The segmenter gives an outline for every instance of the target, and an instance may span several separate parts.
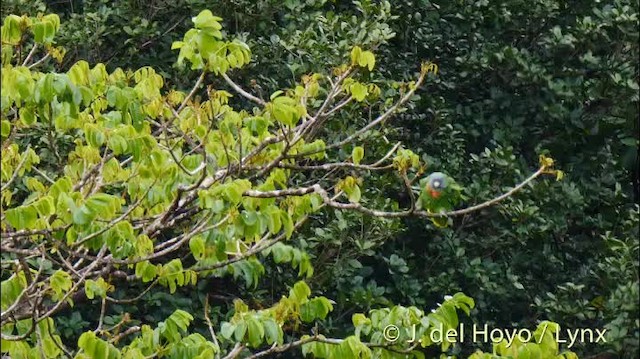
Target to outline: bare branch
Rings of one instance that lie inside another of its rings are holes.
[[[21,160],[10,178],[4,185],[0,187],[0,191],[2,191],[6,190],[17,177],[20,170],[24,165],[25,164],[28,157],[29,157],[28,152],[30,148],[31,145],[29,144],[26,149],[24,153],[24,156]]]
[[[411,186],[411,182],[408,178],[406,172],[407,171],[402,171],[400,174],[401,177],[405,186],[405,188],[410,198],[411,203],[410,210],[412,213],[415,209],[416,200]]]
[[[340,147],[346,144],[351,142],[372,128],[376,126],[388,118],[393,114],[405,103],[412,97],[416,90],[420,87],[424,80],[426,76],[426,72],[422,72],[420,76],[413,87],[398,101],[390,108],[384,113],[368,124],[343,140],[333,144],[327,146],[326,149],[335,148]]]
[[[255,359],[263,357],[273,355],[271,354],[281,353],[314,341],[318,341],[320,337],[316,334],[315,336],[309,337],[285,344],[286,345],[275,346],[267,350],[262,351],[248,357],[245,359]]]
[[[385,112],[359,130],[349,136],[343,140],[326,146],[324,149],[304,152],[293,155],[291,158],[299,158],[308,156],[319,152],[328,150],[329,149],[341,147],[353,141],[394,114],[400,107],[410,99],[426,78],[427,72],[422,71],[414,86],[392,106]]]
[[[44,267],[44,253],[42,253],[40,265],[34,280],[25,288],[21,292],[13,303],[4,311],[0,312],[0,319],[4,325],[5,318],[15,311],[22,302],[24,295],[32,291],[36,286],[39,283],[37,279],[41,274]],[[22,268],[25,272],[29,270],[29,268]]]
[[[46,61],[50,56],[50,55],[48,52],[46,55],[36,62],[28,66],[29,69],[31,69],[38,66]]]
[[[385,156],[375,163],[370,166],[376,167],[389,158],[390,158],[393,153],[395,153],[400,146],[401,144],[401,142],[397,142],[393,147],[391,150],[389,150]]]
[[[196,83],[190,92],[185,98],[177,110],[176,113],[180,113],[186,106],[188,102],[195,93],[199,86],[203,83],[205,76],[206,73],[203,71],[196,82]],[[175,117],[179,119],[179,116]]]
[[[351,66],[339,76],[335,83],[332,83],[331,89],[327,95],[326,99],[313,117],[303,125],[299,133],[300,136],[309,139],[313,137],[315,131],[322,126],[323,120],[329,116],[325,112],[325,111],[329,105],[334,99],[340,91],[340,86],[347,77],[352,74],[354,70],[353,66]],[[344,102],[342,106],[347,105]]]
[[[38,47],[38,43],[34,43],[32,48],[31,50],[25,59],[22,64],[22,66],[27,66],[27,65],[31,60],[31,59],[35,53]]]
[[[44,172],[40,171],[37,167],[33,166],[32,165],[32,170],[33,170],[41,176],[48,182],[51,184],[54,184],[55,182],[55,181],[48,177]]]
[[[216,353],[215,358],[219,358],[219,352],[220,348],[211,320],[209,317],[209,296],[208,293],[205,297],[204,310],[204,316],[212,338],[212,340],[217,349]]]
[[[265,106],[267,103],[261,99],[252,95],[243,89],[232,80],[226,73],[222,73],[222,76],[227,83],[237,92],[241,95],[249,100],[262,106]]]
[[[60,231],[66,230],[70,225],[62,227],[57,227],[48,229],[34,230],[22,230],[11,232],[6,232],[2,233],[2,238],[14,238],[27,237],[37,235],[44,235],[55,232]],[[10,251],[8,252],[16,251],[17,254],[17,251],[31,251],[26,249],[16,249],[8,246],[2,245],[2,251]],[[32,253],[37,253],[35,252],[29,252]],[[23,253],[29,253],[25,252]]]
[[[139,326],[132,326],[123,332],[115,336],[108,341],[111,343],[116,343],[121,339],[126,336],[139,331],[141,330],[141,327]]]
[[[79,286],[85,281],[86,277],[90,274],[93,269],[102,263],[102,259],[106,253],[107,247],[105,243],[101,249],[98,254],[97,259],[86,268],[84,270],[84,274],[60,300],[51,308],[43,315],[37,318],[36,323],[51,316],[53,314],[57,312],[71,295],[76,292]]]
[[[353,100],[353,96],[349,96],[334,107],[325,114],[326,117],[330,117],[332,115],[337,112],[352,101]]]
[[[425,211],[417,211],[412,208],[408,210],[396,212],[390,212],[370,209],[365,207],[358,203],[343,203],[330,199],[326,191],[317,184],[312,186],[315,190],[323,199],[324,203],[333,208],[355,210],[370,215],[378,217],[391,218],[405,217],[413,214],[422,217],[432,218],[433,217],[459,216],[491,206],[511,196],[546,171],[546,167],[542,167],[529,177],[519,184],[507,192],[494,198],[473,206],[458,210],[441,213],[433,213]]]
[[[104,297],[101,301],[101,309],[98,323],[97,327],[94,331],[94,333],[99,334],[102,330],[103,323],[106,312],[106,305],[107,301]]]
[[[462,215],[482,209],[493,205],[511,196],[528,184],[541,175],[545,173],[546,167],[543,166],[530,176],[522,182],[507,192],[499,196],[492,199],[476,205],[459,210],[449,212],[444,215],[451,216],[458,216]]]
[[[232,350],[232,351],[227,354],[223,359],[233,359],[237,357],[241,353],[244,348],[244,346],[240,343],[236,343],[236,344]]]
[[[264,191],[251,190],[245,191],[243,195],[245,196],[257,198],[271,198],[275,197],[296,196],[300,196],[315,192],[315,189],[312,187],[306,187],[308,188],[289,189],[268,191],[262,192]]]
[[[146,289],[137,296],[133,298],[129,299],[115,299],[111,297],[107,296],[106,297],[107,300],[114,303],[119,304],[130,304],[135,302],[142,298],[145,294],[146,294],[157,284],[159,279],[157,277]]]

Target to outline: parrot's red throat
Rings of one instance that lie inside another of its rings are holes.
[[[432,198],[438,198],[441,194],[440,192],[432,189],[429,191]]]

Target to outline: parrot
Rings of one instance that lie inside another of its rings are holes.
[[[420,181],[421,192],[417,202],[417,209],[423,209],[429,213],[442,213],[450,211],[458,204],[463,197],[461,193],[462,187],[456,183],[454,179],[447,175],[441,172],[434,172],[429,175]],[[453,222],[449,217],[432,217],[431,220],[437,227],[445,227]]]

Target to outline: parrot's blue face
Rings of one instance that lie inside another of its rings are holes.
[[[443,189],[447,187],[446,178],[446,174],[439,172],[434,172],[427,177],[427,181],[426,188],[432,198],[438,198]]]

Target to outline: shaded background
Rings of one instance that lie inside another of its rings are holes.
[[[387,3],[376,1],[208,1],[198,0],[106,1],[2,1],[2,15],[56,11],[63,21],[57,42],[68,51],[62,64],[48,64],[63,72],[79,59],[107,64],[108,69],[153,66],[167,79],[168,85],[186,89],[199,74],[172,66],[178,54],[169,48],[191,25],[190,19],[204,8],[223,18],[227,36],[240,37],[251,46],[253,63],[232,76],[255,95],[268,97],[274,90],[290,86],[303,75],[342,63],[353,45],[376,49],[378,71],[369,79],[392,94],[392,82],[414,78],[423,59],[439,64],[438,76],[429,80],[409,108],[381,130],[390,143],[401,141],[422,156],[430,171],[443,170],[465,186],[469,205],[493,197],[527,176],[537,166],[538,154],[549,154],[566,174],[562,182],[548,178],[497,206],[455,220],[454,227],[442,231],[419,219],[388,220],[372,219],[352,212],[318,215],[313,225],[294,237],[293,245],[310,253],[317,273],[307,282],[314,291],[336,301],[334,312],[322,324],[322,332],[338,337],[352,331],[351,314],[393,303],[431,309],[445,295],[461,291],[475,299],[478,305],[467,322],[500,327],[533,327],[541,320],[553,320],[567,328],[608,328],[608,344],[581,343],[572,349],[583,357],[638,358],[639,325],[638,246],[638,28],[638,1],[466,1],[406,1]],[[230,315],[234,297],[253,298],[250,304],[256,308],[276,301],[298,274],[267,261],[266,272],[257,288],[239,286],[230,279],[220,278],[201,282],[197,291],[185,289],[174,295],[151,291],[137,307],[115,306],[105,325],[120,321],[120,312],[136,310],[145,321],[160,321],[179,307],[201,316],[204,294],[212,294],[219,321]],[[363,197],[368,207],[380,206],[389,195],[402,207],[408,201],[398,178],[391,174],[376,182],[364,180]],[[70,343],[97,318],[96,307],[79,305],[57,318],[63,337]],[[324,129],[323,137],[336,138],[367,121],[368,113],[347,109]],[[390,146],[384,140],[368,140],[367,153],[384,154]],[[453,348],[451,354],[468,354],[476,349],[470,342]],[[128,297],[139,288],[119,286],[120,295]],[[215,88],[226,87],[219,79],[207,77]],[[304,334],[311,328],[297,328]]]

